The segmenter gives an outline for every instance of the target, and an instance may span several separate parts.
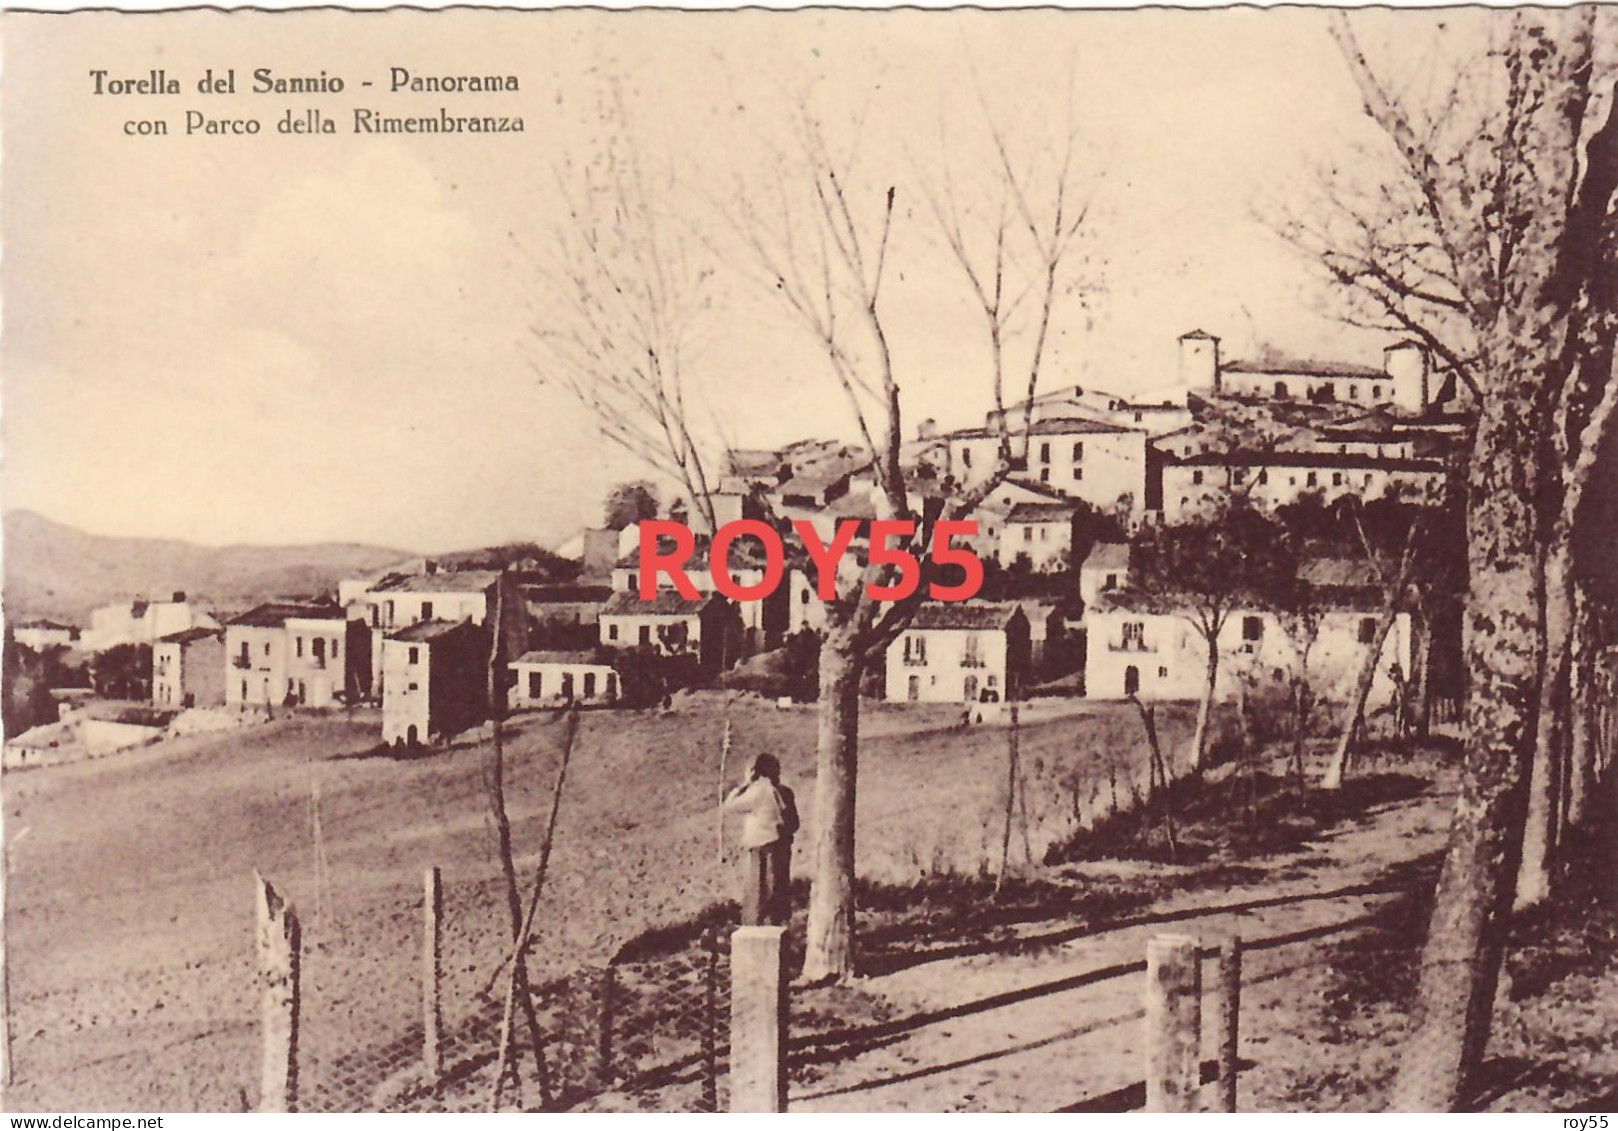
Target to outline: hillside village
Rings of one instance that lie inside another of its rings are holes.
[[[995,468],[1003,428],[1013,439],[1011,470],[976,506],[973,548],[988,570],[982,593],[963,604],[922,603],[864,681],[867,694],[895,703],[960,703],[966,723],[997,719],[1005,702],[1045,695],[1150,700],[1232,699],[1307,669],[1316,697],[1344,701],[1367,674],[1366,712],[1406,713],[1454,696],[1459,634],[1453,608],[1395,597],[1409,585],[1367,541],[1309,542],[1287,570],[1313,611],[1306,640],[1292,629],[1287,606],[1246,591],[1217,617],[1213,658],[1189,594],[1175,594],[1173,576],[1141,577],[1141,545],[1166,531],[1208,522],[1235,504],[1283,527],[1370,504],[1435,508],[1446,499],[1452,456],[1463,448],[1470,420],[1466,391],[1415,342],[1391,342],[1378,366],[1281,358],[1225,359],[1219,338],[1198,329],[1179,338],[1178,373],[1160,388],[1132,395],[1066,384],[985,416],[983,426],[944,433],[926,421],[902,453],[914,512],[937,514],[942,501],[984,484]],[[637,595],[638,525],[585,531],[574,558],[418,559],[343,581],[331,592],[265,601],[237,612],[210,609],[176,591],[168,600],[132,599],[96,609],[83,627],[41,619],[7,626],[14,644],[52,694],[59,717],[7,739],[7,765],[41,764],[300,710],[380,705],[380,743],[409,747],[444,741],[488,719],[491,709],[652,706],[683,690],[719,685],[787,700],[814,698],[813,650],[791,645],[826,626],[811,567],[790,524],[804,519],[827,541],[838,522],[869,523],[883,504],[868,452],[838,440],[807,440],[779,449],[729,449],[711,503],[714,520],[765,519],[783,533],[789,552],[785,582],[764,600],[731,602],[717,592],[702,557],[710,531],[683,500],[666,509],[697,529],[696,600],[666,587],[650,602]],[[764,576],[754,541],[732,544],[730,572],[743,585]],[[73,657],[87,657],[88,679],[76,678]]]

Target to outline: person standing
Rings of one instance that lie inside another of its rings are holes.
[[[794,795],[779,784],[780,764],[773,755],[763,754],[754,759],[747,781],[731,790],[724,799],[724,809],[744,815],[738,844],[743,852],[742,925],[785,924],[790,905],[790,850],[797,823]]]

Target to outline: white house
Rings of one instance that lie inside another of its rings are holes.
[[[75,643],[79,635],[76,627],[45,619],[26,622],[13,629],[13,637],[16,642],[36,652],[41,652],[54,647],[68,647]]]
[[[385,743],[414,745],[452,736],[486,717],[488,698],[488,630],[468,620],[453,622],[434,619],[419,622],[388,634],[382,639],[382,736]]]
[[[1127,497],[1136,511],[1145,503],[1147,432],[1094,419],[1060,418],[1038,421],[1013,441],[1015,451],[1027,450],[1026,465],[1018,470],[1019,477],[1108,511]],[[969,429],[949,435],[950,475],[965,488],[986,482],[997,466],[1000,438],[994,429]]]
[[[886,697],[889,701],[970,703],[1020,698],[1030,669],[1030,631],[1026,616],[1017,605],[980,602],[941,603],[931,602],[920,605],[909,628],[888,646],[886,654]]]
[[[90,625],[81,635],[80,646],[87,651],[98,652],[126,643],[151,645],[164,636],[198,627],[219,628],[218,622],[204,611],[190,603],[183,592],[174,592],[170,601],[151,601],[140,599],[103,606],[92,611]]]
[[[424,621],[441,621],[454,624],[464,620],[483,626],[495,608],[497,591],[504,585],[504,595],[499,603],[501,655],[508,660],[526,649],[528,611],[514,574],[493,570],[442,570],[429,561],[423,574],[391,575],[359,595],[348,607],[353,615],[364,622],[370,631],[371,671],[380,678],[385,693],[386,669],[383,659],[383,640],[390,634]]]
[[[726,647],[727,622],[732,619],[731,606],[721,597],[700,595],[695,600],[683,598],[671,590],[661,590],[652,601],[642,601],[636,592],[616,592],[602,608],[598,622],[601,645],[618,649],[650,648],[662,656],[690,655],[696,657],[702,667],[716,671],[725,660],[735,658]]]
[[[225,627],[225,702],[231,706],[273,707],[285,704],[327,706],[346,688],[346,616],[337,606],[290,603],[267,603],[231,619]]]
[[[1075,517],[1074,507],[1068,503],[1038,503],[1026,502],[1015,504],[1006,516],[998,549],[998,559],[1002,567],[1008,568],[1023,558],[1035,572],[1052,572],[1071,566]]]
[[[598,662],[591,651],[539,651],[527,652],[511,664],[516,679],[511,693],[511,703],[514,708],[535,707],[575,703],[582,706],[614,704],[620,699],[621,691],[619,675],[610,664]]]
[[[1104,594],[1126,588],[1129,582],[1130,546],[1126,543],[1097,542],[1091,548],[1079,569],[1080,595],[1086,609],[1093,607]]]
[[[224,634],[222,629],[196,628],[163,637],[153,645],[153,702],[155,706],[183,708],[220,706],[225,702],[226,672]]]

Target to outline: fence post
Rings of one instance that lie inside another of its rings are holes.
[[[1201,1027],[1201,985],[1199,947],[1195,938],[1175,935],[1158,935],[1147,940],[1146,1027],[1146,1111],[1157,1113],[1183,1113],[1196,1111],[1200,1087]]]
[[[256,935],[262,1035],[262,1069],[259,1110],[263,1112],[286,1112],[295,1110],[297,1099],[297,1053],[300,999],[299,983],[300,931],[296,912],[255,869]]]
[[[1233,933],[1221,941],[1219,946],[1217,1000],[1220,1041],[1218,1061],[1219,1111],[1234,1114],[1237,1110],[1237,1091],[1240,1025],[1239,1021],[1242,956],[1242,941],[1239,934]]]
[[[784,926],[742,926],[732,936],[731,964],[730,1109],[732,1113],[776,1113],[786,1111],[786,1080],[785,1063],[787,1015],[784,939]]]
[[[441,1046],[442,1016],[440,998],[442,891],[440,869],[434,866],[426,869],[424,875],[424,930],[422,956],[423,1032],[423,1068],[426,1081],[435,1089],[439,1086],[442,1071]]]

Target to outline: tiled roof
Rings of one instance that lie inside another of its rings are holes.
[[[607,585],[525,585],[522,590],[525,600],[534,604],[569,603],[600,603],[606,601],[611,595],[611,587]]]
[[[1299,565],[1298,578],[1312,586],[1326,588],[1380,588],[1383,582],[1376,566],[1362,559],[1348,558],[1323,557],[1309,559]]]
[[[590,664],[600,666],[610,666],[609,664],[599,663],[593,652],[585,650],[566,651],[562,650],[536,650],[524,653],[513,663],[534,665],[545,664]]]
[[[613,594],[602,609],[602,616],[627,615],[691,616],[701,612],[714,599],[710,596],[700,596],[695,600],[688,600],[671,590],[661,590],[653,601],[642,601],[636,591],[620,591]]]
[[[434,618],[418,622],[408,627],[389,633],[386,639],[414,643],[430,643],[443,638],[457,630],[470,625],[470,621],[447,621]]]
[[[1059,418],[1037,421],[1029,429],[1011,428],[1012,439],[1025,435],[1045,436],[1054,435],[1127,434],[1138,430],[1098,420],[1071,418]],[[998,431],[980,428],[962,430],[949,434],[948,439],[981,439],[998,437]]]
[[[967,601],[954,603],[936,602],[925,603],[918,607],[910,627],[919,630],[975,629],[980,630],[1004,628],[1019,609],[1017,605]]]
[[[1128,543],[1106,542],[1096,542],[1084,560],[1081,569],[1127,569],[1129,565],[1131,548]]]
[[[1235,361],[1220,367],[1223,373],[1242,373],[1283,376],[1287,375],[1314,376],[1336,378],[1378,378],[1384,380],[1392,380],[1384,369],[1355,364],[1281,358],[1260,361]]]
[[[248,627],[281,627],[290,619],[346,620],[346,613],[338,606],[282,603],[265,603],[231,619],[227,624]]]
[[[483,592],[500,579],[500,572],[492,570],[448,571],[441,570],[435,573],[414,574],[387,580],[372,588],[369,592],[478,593]]]
[[[158,639],[160,643],[170,643],[185,644],[211,637],[221,637],[222,629],[201,627],[194,627],[189,629],[169,634]]]

